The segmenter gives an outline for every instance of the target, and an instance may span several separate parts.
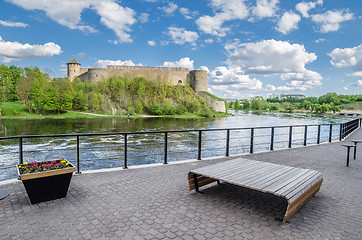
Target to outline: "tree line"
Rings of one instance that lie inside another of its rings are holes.
[[[83,81],[78,78],[71,81],[67,78],[51,78],[45,73],[41,72],[39,68],[35,67],[30,68],[28,67],[22,68],[14,66],[10,66],[0,65],[0,95],[1,99],[0,108],[7,101],[18,101],[23,103],[29,113],[62,113],[69,110],[80,111],[86,111],[115,114],[138,114],[147,113],[155,115],[169,115],[189,113],[197,113],[204,116],[209,116],[212,112],[206,100],[196,95],[196,94],[190,86],[177,86],[171,85],[165,82],[155,81],[150,81],[142,77],[127,77],[121,78],[116,76],[96,82],[92,82],[88,80]]]
[[[302,110],[306,110],[312,112],[318,113],[333,112],[339,112],[349,104],[356,102],[362,102],[362,94],[356,95],[339,95],[336,93],[328,93],[319,97],[306,97],[302,99],[290,98],[281,99],[278,97],[265,99],[260,96],[255,97],[249,100],[247,99],[237,100],[229,103],[229,108],[237,110],[249,110],[247,109],[256,110],[267,110],[267,109],[276,111],[281,110],[287,111]]]

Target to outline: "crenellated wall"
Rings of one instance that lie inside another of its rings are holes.
[[[159,67],[137,66],[118,66],[110,65],[107,66],[108,76],[118,76],[122,77],[127,74],[128,75],[132,75],[140,77],[144,77],[148,79],[161,81],[168,82],[174,85],[179,85],[186,86],[187,74],[189,73],[189,69],[185,68],[179,68]]]

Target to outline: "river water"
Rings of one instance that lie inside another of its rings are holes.
[[[234,116],[219,118],[194,119],[144,118],[135,119],[113,118],[87,119],[70,119],[56,120],[52,119],[38,120],[0,120],[0,136],[4,137],[24,135],[40,135],[88,133],[137,132],[203,129],[248,128],[259,127],[301,125],[322,124],[334,124],[348,121],[352,118],[335,116],[326,116],[311,114],[292,114],[284,113],[231,111]],[[80,149],[81,170],[123,166],[124,152],[124,137],[120,136],[81,137]],[[40,161],[64,157],[75,163],[76,159],[76,139],[69,138],[46,138],[24,139],[24,161]],[[160,134],[129,135],[128,152],[128,165],[133,165],[163,162],[164,156],[164,135]],[[198,131],[189,133],[174,133],[169,135],[168,150],[168,161],[175,161],[185,159],[196,159],[197,153]],[[0,140],[0,181],[16,177],[16,172],[13,166],[19,162],[19,150],[18,140]],[[216,131],[214,132],[206,132],[202,134],[203,148],[202,157],[219,156],[225,155],[225,147],[226,131]],[[230,147],[230,155],[249,152],[250,130],[232,131]],[[284,128],[278,133],[282,143],[278,148],[284,148],[288,137],[288,129]],[[259,138],[269,141],[270,137],[268,136],[270,129],[258,130]],[[255,150],[269,150],[269,144],[263,145],[260,140],[260,145],[256,145]],[[297,129],[293,131],[293,139],[299,139],[303,133]],[[311,129],[310,134],[315,133],[309,138],[315,138],[316,129]],[[336,134],[340,130],[336,128],[332,130]],[[302,143],[296,141],[296,146]],[[322,137],[326,141],[326,136]]]

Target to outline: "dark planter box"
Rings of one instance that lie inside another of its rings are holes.
[[[68,168],[37,173],[25,174],[19,174],[19,178],[23,183],[31,203],[32,204],[53,200],[66,197],[70,183],[75,167],[71,165],[72,167]]]

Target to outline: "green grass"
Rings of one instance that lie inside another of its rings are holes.
[[[341,105],[341,107],[340,105],[341,109],[345,109],[354,110],[354,109],[358,110],[362,110],[362,102],[358,101],[356,102],[350,103]]]
[[[27,114],[26,109],[26,107],[22,104],[18,102],[4,102],[2,108],[1,115],[12,116],[16,116],[20,115]]]

